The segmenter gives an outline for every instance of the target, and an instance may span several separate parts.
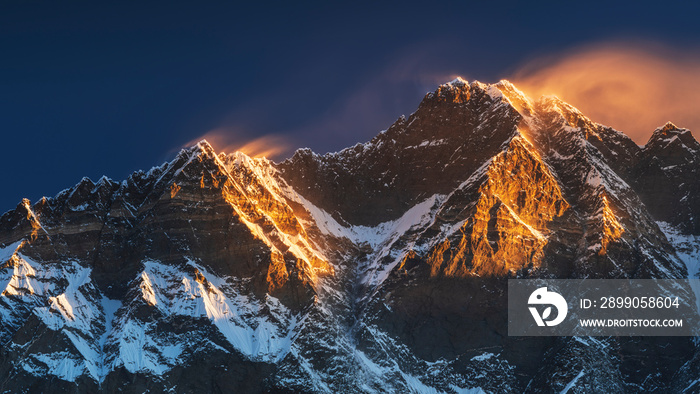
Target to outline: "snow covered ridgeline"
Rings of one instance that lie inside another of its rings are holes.
[[[126,304],[108,299],[101,295],[90,279],[91,270],[74,261],[50,264],[36,262],[16,251],[18,245],[14,244],[0,250],[0,257],[16,262],[12,268],[0,271],[4,291],[0,299],[0,319],[4,322],[18,321],[22,315],[33,314],[50,330],[56,332],[54,346],[36,347],[32,341],[22,344],[12,343],[16,367],[36,376],[52,375],[67,381],[74,381],[82,375],[101,383],[111,371],[122,366],[131,373],[164,374],[176,365],[184,365],[191,353],[215,349],[224,352],[237,352],[252,360],[275,363],[289,353],[300,318],[293,315],[273,297],[268,296],[262,301],[238,292],[236,280],[216,276],[190,260],[180,269],[152,261],[145,261],[143,271],[132,283],[134,297]],[[176,317],[193,319],[213,325],[220,335],[211,336],[193,329],[182,335],[164,331],[159,325],[162,321]],[[157,319],[143,318],[143,307],[161,317]],[[1,334],[4,339],[11,328],[3,325]]]
[[[233,348],[252,360],[274,362],[282,358],[289,352],[300,317],[293,314],[276,299],[268,294],[262,302],[249,295],[238,292],[245,280],[218,277],[190,260],[186,265],[187,271],[152,261],[145,261],[143,271],[138,279],[142,300],[154,307],[167,316],[184,316],[207,319],[213,323],[220,333]]]
[[[82,375],[88,375],[97,380],[102,378],[106,375],[103,351],[105,328],[109,323],[104,310],[112,305],[108,300],[102,299],[90,279],[90,269],[81,266],[77,261],[71,260],[58,263],[39,263],[20,253],[23,243],[18,242],[0,250],[0,259],[7,261],[5,270],[0,271],[0,286],[4,287],[0,301],[0,318],[3,322],[22,321],[32,314],[39,318],[48,329],[58,333],[54,337],[56,352],[45,352],[46,348],[35,347],[33,341],[22,343],[11,342],[14,352],[17,356],[16,365],[29,373],[37,375],[51,374],[65,380],[72,381]],[[5,341],[15,331],[3,324],[0,336]]]

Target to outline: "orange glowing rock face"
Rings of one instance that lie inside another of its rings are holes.
[[[529,142],[522,136],[517,136],[510,143],[508,149],[495,157],[486,171],[486,180],[479,189],[480,196],[473,214],[460,229],[461,236],[456,244],[447,239],[434,248],[428,257],[432,276],[463,277],[473,275],[502,275],[528,267],[538,266],[541,261],[549,232],[547,226],[553,219],[562,215],[569,205],[564,198],[558,183]]]
[[[27,215],[26,217],[27,221],[31,224],[32,230],[30,237],[30,241],[35,241],[38,235],[38,231],[43,228],[42,227],[38,219],[35,215],[31,208],[31,204],[28,199],[24,199],[23,204],[27,211]]]
[[[269,263],[266,276],[268,291],[272,293],[283,288],[293,274],[300,282],[315,285],[319,276],[334,275],[333,267],[309,239],[307,232],[283,197],[277,181],[271,174],[272,169],[269,160],[251,158],[240,152],[229,155],[222,154],[215,157],[218,169],[202,174],[198,185],[200,189],[216,189],[226,202],[238,216],[241,222],[247,226],[255,237],[263,241],[270,248]],[[171,188],[171,197],[180,196],[184,198],[198,199],[196,195],[187,195],[195,192],[182,190],[174,184]],[[208,159],[201,156],[195,160],[203,161]]]
[[[171,186],[170,191],[171,198],[174,198],[180,190],[182,188],[175,183],[174,182]]]
[[[271,293],[279,289],[288,281],[289,275],[285,264],[284,257],[279,253],[271,253],[271,263],[268,269],[267,275],[268,289]]]
[[[625,230],[618,220],[610,206],[608,199],[604,194],[602,197],[602,206],[600,210],[602,217],[601,248],[598,252],[599,255],[606,255],[609,245],[621,238]]]
[[[455,86],[466,85],[468,84],[468,82],[458,77],[451,84],[447,85],[442,85],[436,90],[435,94],[436,100],[440,102],[461,103],[466,103],[471,97],[471,93],[469,89],[465,89],[455,88]]]

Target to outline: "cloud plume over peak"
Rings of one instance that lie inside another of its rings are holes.
[[[191,146],[204,139],[212,145],[217,152],[232,153],[238,151],[242,152],[251,157],[265,157],[274,160],[278,160],[284,158],[293,151],[294,146],[289,137],[277,134],[271,134],[253,137],[231,128],[217,128],[208,132],[183,144],[182,147],[186,147]]]
[[[678,49],[673,49],[654,43],[618,41],[585,46],[557,55],[540,58],[528,63],[510,78],[520,88],[534,98],[547,94],[554,94],[578,108],[593,120],[625,132],[639,144],[645,144],[654,129],[670,120],[680,126],[693,130],[696,137],[700,131],[700,57]]]

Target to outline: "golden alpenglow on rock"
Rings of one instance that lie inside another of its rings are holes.
[[[597,254],[601,255],[605,255],[609,244],[619,239],[625,231],[622,225],[620,224],[611,208],[607,197],[603,194],[601,198],[602,203],[598,213],[602,217],[601,224],[601,247]]]
[[[440,275],[462,277],[473,274],[482,275],[496,275],[517,271],[525,267],[538,265],[542,257],[548,234],[547,224],[560,215],[570,206],[563,197],[558,183],[531,145],[523,136],[519,135],[512,139],[507,149],[495,157],[486,170],[486,180],[479,189],[480,196],[473,215],[464,224],[460,230],[462,235],[457,245],[452,245],[447,239],[433,249],[428,258],[432,276]]]

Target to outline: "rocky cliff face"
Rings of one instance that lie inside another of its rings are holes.
[[[700,145],[694,138],[689,130],[679,128],[669,122],[664,126],[655,130],[648,142],[639,153],[639,163],[635,169],[634,179],[639,186],[640,194],[649,211],[661,220],[680,227],[685,231],[696,235],[700,233],[700,225],[698,221],[700,205],[697,177],[700,172]],[[670,189],[675,192],[669,194]]]
[[[0,218],[0,392],[52,391],[297,392],[482,392],[590,391],[603,386],[612,392],[662,391],[691,385],[698,365],[694,342],[685,338],[520,338],[507,336],[506,279],[517,277],[679,278],[696,275],[700,250],[696,218],[700,205],[693,176],[698,172],[700,146],[688,131],[669,124],[657,130],[645,147],[636,146],[625,134],[595,123],[555,96],[532,100],[507,81],[489,85],[457,79],[426,95],[416,112],[400,120],[370,141],[323,157],[303,148],[281,164],[237,154],[216,153],[205,141],[183,151],[172,161],[147,172],[137,172],[121,183],[104,178],[95,183],[86,178],[74,187],[33,204],[26,200]]]
[[[373,226],[398,218],[411,207],[437,193],[448,194],[487,160],[500,152],[501,145],[514,135],[516,125],[521,117],[515,109],[498,98],[500,92],[496,87],[476,83],[471,87],[462,80],[452,84],[446,84],[426,96],[415,113],[407,119],[402,117],[389,128],[367,143],[355,145],[340,152],[319,156],[307,149],[298,150],[293,157],[278,166],[284,179],[316,206],[331,214],[335,219],[347,224]]]

